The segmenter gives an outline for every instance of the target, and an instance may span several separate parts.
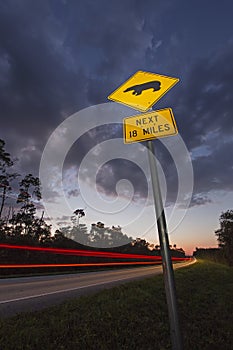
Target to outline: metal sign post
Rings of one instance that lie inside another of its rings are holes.
[[[172,263],[169,250],[169,241],[167,229],[166,220],[165,214],[163,206],[161,193],[158,174],[156,162],[155,157],[154,146],[151,140],[146,142],[148,150],[148,155],[150,167],[153,193],[156,215],[161,251],[163,266],[164,281],[165,285],[166,296],[168,307],[172,345],[172,350],[182,350],[183,348],[178,313],[176,294],[174,275]]]
[[[163,206],[153,144],[150,140],[162,137],[175,135],[178,133],[175,121],[171,108],[167,108],[159,111],[151,111],[148,113],[125,118],[124,121],[124,142],[128,143],[145,141],[148,149],[148,154],[151,174],[153,193],[157,222],[161,251],[166,295],[168,307],[172,345],[172,350],[182,350],[183,348],[178,315],[175,284],[173,268],[169,250],[169,242],[165,214]],[[180,80],[176,78],[143,71],[138,71],[124,83],[108,96],[109,100],[124,104],[142,112],[146,112]]]

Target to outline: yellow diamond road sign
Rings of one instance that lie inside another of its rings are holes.
[[[154,104],[176,84],[180,80],[177,78],[141,71],[138,71],[117,89],[113,93],[108,96],[108,99],[121,103],[136,109],[140,111],[145,112],[149,110]]]
[[[169,136],[175,135],[178,133],[176,124],[173,113],[171,108],[168,108],[160,110],[141,114],[129,117],[123,119],[124,135],[124,143],[130,143],[143,141]]]

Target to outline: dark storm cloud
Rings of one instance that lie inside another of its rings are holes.
[[[13,153],[18,153],[20,149],[28,146],[28,137],[34,142],[34,146],[41,152],[49,135],[60,122],[64,118],[88,105],[107,101],[107,96],[115,86],[135,69],[143,64],[146,50],[151,44],[152,35],[147,32],[143,31],[144,19],[144,12],[138,10],[142,7],[139,1],[125,1],[121,3],[110,3],[106,1],[97,2],[93,1],[54,1],[32,2],[28,0],[18,2],[12,1],[2,2],[0,6],[0,98],[2,126],[1,131],[1,137],[7,140],[9,149]],[[22,166],[30,161],[22,158]],[[34,169],[34,156],[31,156],[31,164]]]
[[[195,206],[200,206],[205,204],[212,203],[212,201],[213,200],[209,199],[207,195],[202,195],[201,193],[199,194],[193,195],[192,200],[190,206],[190,207]]]
[[[230,43],[225,49],[212,55],[198,61],[191,69],[186,81],[182,84],[176,104],[178,113],[178,120],[180,123],[180,132],[186,143],[189,148],[193,148],[205,144],[205,139],[209,133],[217,131],[221,134],[223,139],[225,135],[232,134],[233,126],[233,121],[231,112],[233,105],[232,93],[233,69],[233,43]]]
[[[75,83],[78,75],[80,83],[84,75],[77,69],[74,75],[67,64],[67,56],[60,45],[62,38],[62,29],[52,14],[47,2],[32,3],[31,1],[10,1],[0,3],[0,77],[1,92],[0,96],[1,114],[1,137],[6,140],[12,153],[17,153],[32,143],[40,153],[51,132],[63,118],[63,114],[76,109],[78,105],[82,105],[84,97],[75,93]],[[28,165],[37,172],[39,157],[35,158],[33,154],[29,155],[21,154],[22,169]]]
[[[194,179],[194,193],[191,205],[200,205],[212,202],[210,197],[212,191],[233,191],[232,181],[233,175],[233,159],[230,151],[233,147],[233,121],[232,117],[233,103],[232,94],[233,68],[232,64],[233,60],[233,45],[229,44],[222,52],[218,52],[210,57],[200,60],[190,69],[190,72],[176,95],[176,101],[174,109],[177,122],[180,133],[193,157]],[[101,170],[101,177],[97,177],[97,181],[102,189],[106,194],[111,194],[115,193],[115,183],[121,177],[131,179],[138,175],[136,183],[137,191],[143,199],[147,195],[142,176],[141,180],[136,168],[132,173],[130,166],[122,167],[113,162]],[[157,155],[163,166],[168,186],[168,203],[173,202],[176,197],[177,179],[175,167],[169,154],[157,144]],[[111,172],[112,177],[108,176]]]
[[[229,151],[232,147],[232,138],[228,139],[232,135],[233,127],[232,115],[233,48],[232,41],[227,40],[223,47],[220,26],[216,26],[214,18],[219,18],[219,11],[209,13],[209,7],[201,4],[202,12],[192,6],[186,5],[183,17],[184,3],[181,1],[168,1],[164,2],[127,0],[122,2],[96,1],[10,1],[0,3],[0,90],[1,122],[0,137],[6,141],[8,150],[19,158],[18,170],[25,173],[30,172],[37,174],[41,153],[49,136],[61,121],[73,113],[92,104],[106,103],[108,95],[138,69],[170,74],[181,78],[179,85],[163,100],[157,104],[155,108],[173,106],[180,134],[191,152],[197,150],[193,161],[195,181],[195,189],[193,203],[199,205],[208,201],[208,194],[215,189],[232,191],[232,162]],[[117,161],[109,163],[101,169],[97,178],[99,189],[109,195],[115,195],[115,183],[122,178],[131,179],[138,198],[145,198],[148,192],[142,173],[128,161],[127,167]],[[110,130],[106,127],[99,130],[93,131],[78,141],[71,149],[66,159],[65,168],[76,166],[77,170],[82,159],[88,151],[97,144],[108,138],[120,136],[121,128]],[[175,168],[169,155],[158,147],[159,158],[164,168],[169,190],[169,202],[175,201],[177,178]],[[222,24],[224,39],[228,32],[230,11],[225,10],[227,21]],[[213,51],[214,43],[212,37],[216,37],[216,43],[222,50]],[[208,156],[203,155],[203,148],[208,148]],[[198,26],[189,24],[199,18]],[[212,24],[212,29],[206,25],[207,18]],[[76,195],[73,190],[69,189],[71,195]],[[212,34],[204,40],[207,32]],[[227,145],[223,141],[228,138]]]
[[[109,196],[117,196],[117,191],[116,186],[118,182],[123,179],[126,179],[130,181],[133,187],[134,193],[133,200],[137,200],[146,199],[148,190],[147,185],[147,180],[141,169],[137,165],[137,156],[132,154],[132,161],[125,159],[122,153],[122,158],[115,159],[104,164],[96,174],[96,183],[99,191]],[[122,138],[122,124],[118,123],[113,123],[95,128],[84,134],[71,148],[66,158],[64,166],[64,179],[67,169],[69,173],[69,168],[74,165],[76,166],[76,177],[78,177],[79,166],[86,154],[96,146],[100,145],[108,140],[112,140],[116,138]],[[90,161],[88,173],[82,176],[82,180],[89,183],[89,172],[92,172],[92,161],[98,162],[98,154],[94,159]]]
[[[74,164],[78,167],[83,158],[87,153],[90,150],[97,145],[107,140],[122,137],[122,124],[118,123],[111,123],[88,130],[90,131],[84,133],[73,145],[70,149],[66,157],[64,168],[67,169]]]
[[[68,198],[73,197],[78,197],[80,194],[79,190],[75,189],[68,191],[67,196],[68,194]]]
[[[233,175],[233,159],[230,151],[233,147],[233,120],[232,115],[233,103],[232,92],[233,70],[233,46],[231,42],[224,50],[198,62],[193,66],[188,77],[176,102],[177,114],[176,112],[179,130],[187,146],[191,152],[195,154],[193,161],[195,186],[194,187],[194,194],[205,193],[207,196],[207,201],[211,191],[219,190],[228,191],[233,191],[232,179]]]
[[[116,188],[116,184],[121,180],[126,179],[130,180],[134,190],[133,200],[137,200],[140,198],[146,198],[148,191],[147,180],[141,169],[137,165],[132,162],[128,160],[121,159],[117,159],[107,163],[102,167],[97,175],[96,179],[99,190],[103,191],[106,195],[117,196]]]
[[[233,143],[232,139],[228,141],[221,144],[217,142],[218,145],[216,146],[211,154],[207,156],[202,156],[193,161],[194,171],[197,180],[194,188],[196,192],[204,193],[208,193],[213,190],[214,191],[220,190],[221,191],[232,191],[233,189],[232,181],[233,175],[233,163],[231,151],[233,147]]]
[[[54,114],[62,109],[61,100],[59,94],[62,90],[62,75],[66,73],[61,54],[56,48],[56,43],[55,30],[60,30],[56,26],[56,22],[49,18],[49,13],[45,2],[37,3],[37,7],[29,1],[18,2],[10,1],[1,5],[1,17],[0,21],[1,29],[1,55],[8,64],[8,79],[2,87],[1,101],[2,111],[12,117],[5,120],[6,126],[13,120],[16,122],[16,126],[23,134],[27,133],[37,137],[37,132],[41,131],[42,127],[49,127],[49,124],[60,116]]]
[[[119,2],[110,2],[105,0],[100,2],[91,1],[75,4],[73,10],[69,9],[67,13],[70,25],[68,34],[65,41],[65,45],[69,48],[72,57],[77,57],[87,78],[87,93],[88,101],[92,104],[106,101],[106,96],[136,70],[145,65],[145,55],[147,50],[152,44],[152,40],[153,36],[151,32],[143,30],[145,19],[145,10],[139,1],[131,0]],[[154,19],[156,19],[160,10],[161,6],[158,6],[157,11],[154,15]],[[81,23],[77,22],[77,12],[82,19]]]

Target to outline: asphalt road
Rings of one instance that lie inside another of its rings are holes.
[[[158,266],[154,266],[135,268],[129,268],[125,269],[104,271],[73,274],[58,275],[14,278],[0,279],[0,317],[7,317],[12,316],[20,312],[38,310],[60,303],[65,300],[96,292],[99,290],[108,288],[134,280],[148,277],[162,273],[162,265]],[[196,261],[189,261],[175,264],[174,269],[183,267],[195,262]]]

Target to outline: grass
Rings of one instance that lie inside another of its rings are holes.
[[[0,350],[6,350],[38,350],[62,349],[89,350],[121,350],[128,349],[132,350],[171,349],[166,301],[162,276],[156,276],[142,281],[133,282],[108,290],[102,291],[95,295],[82,297],[39,312],[21,314],[12,318],[0,320]],[[232,318],[233,310],[233,269],[223,265],[199,260],[198,263],[175,272],[181,325],[184,337],[184,349],[195,350],[228,350],[233,349],[233,322]]]

